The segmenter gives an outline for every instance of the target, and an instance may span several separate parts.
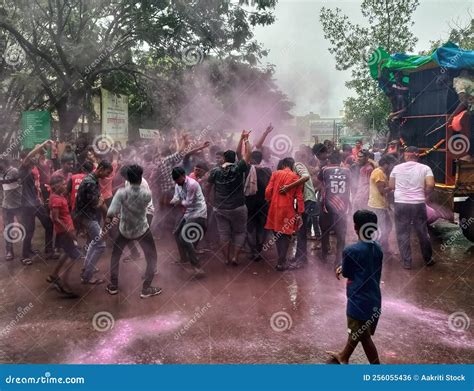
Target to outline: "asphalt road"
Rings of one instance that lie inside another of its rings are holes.
[[[265,260],[257,263],[244,260],[238,267],[224,266],[219,255],[211,251],[200,256],[207,276],[199,280],[192,279],[188,269],[172,262],[177,260],[177,249],[172,239],[165,237],[158,241],[159,272],[154,282],[164,289],[162,295],[140,300],[139,295],[145,264],[143,258],[121,263],[120,292],[117,296],[107,295],[104,285],[93,287],[81,285],[79,281],[80,263],[72,271],[72,287],[82,295],[80,299],[63,299],[44,280],[56,261],[39,258],[30,266],[24,266],[17,260],[0,262],[0,363],[329,363],[325,350],[341,349],[346,339],[345,296],[345,282],[336,279],[330,266],[321,263],[317,251],[311,251],[308,265],[302,269],[282,273],[274,271],[275,256],[274,249],[267,251]],[[383,310],[374,338],[382,363],[474,363],[473,309],[473,256],[471,243],[464,239],[454,224],[438,223],[432,238],[437,264],[430,268],[423,267],[418,248],[412,270],[403,270],[396,255],[385,259],[382,280]],[[108,277],[110,249],[99,262],[99,276]],[[360,345],[351,360],[355,363],[367,362]],[[354,233],[348,232],[348,242],[356,241]],[[41,238],[37,237],[35,243],[39,249]]]

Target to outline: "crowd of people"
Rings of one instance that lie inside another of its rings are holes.
[[[416,232],[426,267],[434,264],[427,228],[427,198],[435,186],[431,168],[418,162],[417,147],[400,148],[395,141],[383,149],[364,149],[362,140],[339,149],[329,140],[312,146],[302,145],[293,153],[277,157],[265,143],[273,128],[270,124],[253,146],[250,140],[251,132],[243,130],[237,141],[212,134],[213,144],[183,132],[174,132],[158,142],[129,144],[125,147],[89,145],[79,140],[74,148],[67,144],[58,155],[56,142],[48,140],[32,149],[22,151],[18,163],[3,156],[0,160],[0,180],[3,190],[3,214],[6,262],[15,259],[10,229],[20,226],[23,233],[21,263],[31,265],[39,252],[32,247],[37,217],[44,229],[44,258],[58,259],[46,280],[64,296],[78,297],[68,282],[70,268],[78,261],[82,263],[81,280],[83,284],[97,285],[106,283],[105,279],[96,277],[98,263],[105,253],[108,242],[112,247],[107,292],[112,295],[119,294],[119,270],[121,260],[141,258],[136,243],[142,248],[146,265],[140,297],[145,298],[160,294],[162,289],[154,285],[157,266],[157,242],[172,232],[179,255],[177,263],[189,266],[194,278],[205,277],[201,254],[212,250],[227,265],[238,266],[245,256],[254,262],[262,261],[274,262],[270,250],[275,243],[277,256],[275,267],[277,271],[304,268],[308,261],[308,247],[315,251],[316,260],[335,268],[336,276],[348,277],[348,323],[351,334],[343,353],[331,353],[340,362],[347,361],[354,347],[354,341],[365,343],[372,363],[378,361],[377,353],[370,336],[375,329],[375,321],[365,333],[360,333],[360,321],[373,318],[374,311],[380,311],[380,276],[383,257],[392,253],[389,238],[394,222],[401,263],[408,270],[412,264],[410,241],[411,228]],[[347,226],[352,214],[359,243],[346,247]],[[295,241],[294,257],[289,249]],[[129,255],[123,255],[127,246]]]
[[[427,228],[426,199],[434,186],[433,173],[429,167],[417,162],[417,149],[411,146],[401,153],[398,148],[381,151],[363,149],[361,139],[354,147],[344,144],[339,151],[330,140],[313,146],[301,145],[294,155],[277,159],[270,149],[263,144],[273,129],[270,125],[253,147],[250,142],[250,132],[243,131],[235,147],[230,149],[231,138],[201,143],[184,132],[168,139],[160,149],[154,144],[131,145],[119,150],[111,146],[105,150],[78,141],[75,152],[69,144],[58,159],[48,159],[48,150],[53,150],[55,142],[49,140],[30,151],[22,151],[16,167],[6,158],[1,159],[0,168],[3,191],[3,217],[5,230],[17,221],[24,229],[21,262],[29,266],[38,252],[32,248],[36,217],[44,228],[44,257],[57,259],[60,248],[72,259],[83,258],[82,283],[99,284],[104,280],[93,277],[97,263],[106,249],[106,233],[113,237],[110,292],[116,292],[119,261],[124,247],[129,246],[131,258],[140,257],[135,242],[142,246],[148,265],[148,278],[143,290],[149,289],[156,262],[154,238],[173,231],[181,262],[192,265],[196,278],[205,275],[198,257],[207,247],[219,248],[226,264],[238,265],[244,251],[254,262],[268,257],[269,241],[275,243],[278,255],[276,269],[280,271],[304,267],[308,258],[308,239],[317,240],[311,247],[320,251],[321,262],[327,262],[332,252],[335,267],[340,263],[345,245],[348,217],[352,212],[365,209],[372,211],[378,219],[376,235],[386,253],[390,253],[389,237],[394,219],[401,259],[405,268],[411,268],[410,231],[411,221],[419,239],[425,264],[433,264]],[[13,244],[5,231],[6,261],[14,260]],[[48,279],[66,292],[56,269]],[[77,233],[87,238],[86,251],[77,247]],[[295,257],[288,260],[288,250],[293,239],[296,243]],[[207,238],[219,236],[219,245]]]

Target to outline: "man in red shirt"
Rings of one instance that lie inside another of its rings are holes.
[[[189,175],[189,177],[197,181],[201,186],[202,188],[202,183],[205,178],[206,174],[209,170],[209,169],[208,165],[204,162],[199,162],[195,164],[193,171]]]
[[[51,174],[51,179],[57,176],[62,176],[67,184],[72,175],[72,172],[74,168],[74,162],[72,158],[68,157],[64,157],[62,158],[61,159],[61,169],[54,171],[52,175]]]
[[[101,196],[105,203],[108,208],[111,204],[114,193],[113,184],[113,180],[116,174],[119,167],[118,160],[118,152],[114,149],[112,152],[112,172],[109,176],[104,178],[100,178],[99,181]],[[104,159],[107,160],[109,159]]]
[[[359,152],[362,148],[362,139],[360,139],[356,141],[355,146],[352,150],[352,154],[355,160],[357,160],[357,157]]]
[[[369,158],[369,150],[363,149],[358,152],[357,158],[357,163],[354,168],[355,175],[357,179],[353,184],[354,185],[353,190],[354,190],[353,199],[353,209],[354,211],[366,209],[368,204],[370,183],[370,177],[374,169],[374,165]]]
[[[48,276],[47,281],[59,292],[71,298],[75,298],[80,297],[69,289],[67,284],[68,276],[72,263],[65,268],[66,260],[70,259],[74,261],[81,258],[81,253],[76,244],[76,240],[73,222],[70,214],[67,200],[65,196],[66,192],[66,182],[62,176],[51,177],[50,185],[52,190],[49,202],[51,217],[56,235],[56,246],[64,251],[60,258],[51,275]],[[59,273],[64,269],[61,280]]]

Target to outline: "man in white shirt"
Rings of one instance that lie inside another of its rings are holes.
[[[430,167],[424,164],[418,163],[418,148],[414,147],[408,147],[404,153],[405,162],[394,167],[390,175],[389,184],[390,188],[395,191],[394,195],[395,207],[395,224],[398,244],[403,263],[404,269],[411,269],[412,258],[410,242],[411,229],[413,225],[419,241],[424,261],[426,266],[431,266],[435,263],[432,258],[432,248],[427,227],[426,198],[431,193],[434,188],[435,183],[433,173]]]
[[[204,236],[207,223],[207,207],[201,187],[197,181],[186,175],[183,167],[175,167],[172,171],[172,177],[175,183],[175,192],[171,204],[176,207],[181,207],[185,210],[183,216],[178,223],[173,233],[174,235],[182,262],[189,262],[194,269],[194,277],[197,278],[204,276],[204,272],[200,267],[195,248],[199,242]]]
[[[131,241],[128,245],[130,251],[130,255],[123,257],[123,262],[130,262],[139,260],[141,256],[135,241]],[[154,213],[154,207],[153,200],[150,200],[146,210],[146,218],[150,227],[153,219]],[[151,195],[151,191],[148,183],[144,177],[142,177],[141,188],[150,193]],[[126,171],[128,168],[128,166],[124,166],[121,171],[121,175],[126,179]],[[125,188],[130,187],[130,183],[127,179],[125,182]]]

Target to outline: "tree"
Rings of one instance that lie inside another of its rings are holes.
[[[148,0],[144,1],[130,0],[4,0],[0,10],[0,33],[7,35],[24,54],[25,58],[17,72],[25,79],[34,91],[21,99],[22,108],[45,109],[58,114],[61,135],[66,139],[86,107],[90,107],[88,100],[105,79],[119,81],[123,76],[130,80],[142,73],[136,61],[146,51],[155,62],[170,57],[186,66],[192,61],[199,60],[212,50],[218,56],[226,55],[254,64],[265,53],[253,38],[253,26],[273,23],[272,11],[277,0],[258,0],[253,5],[217,0]]]
[[[417,40],[410,30],[413,24],[412,17],[419,3],[419,0],[364,0],[361,5],[362,15],[367,19],[368,27],[354,24],[349,19],[339,8],[333,9],[322,7],[320,14],[320,20],[322,24],[325,38],[330,42],[329,52],[334,55],[337,63],[336,69],[341,70],[351,69],[352,79],[345,84],[356,93],[356,97],[351,97],[344,101],[347,126],[363,129],[375,128],[376,131],[382,132],[387,130],[387,117],[390,107],[385,96],[377,87],[377,82],[370,77],[368,65],[371,53],[378,47],[383,47],[390,53],[412,51]]]
[[[431,41],[431,50],[435,49],[439,47],[448,40],[458,45],[460,48],[468,50],[474,50],[474,19],[472,18],[472,14],[468,11],[471,18],[469,22],[466,26],[461,25],[458,21],[447,23],[451,30],[446,40]]]

